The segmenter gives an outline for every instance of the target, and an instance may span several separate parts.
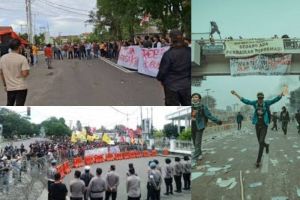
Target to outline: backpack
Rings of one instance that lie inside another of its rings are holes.
[[[263,102],[263,109],[265,106],[266,110],[269,120],[270,123],[271,120],[271,114],[270,107],[265,104],[267,103]],[[258,106],[258,101],[256,104],[256,109]],[[255,111],[256,111],[256,110],[255,109]]]

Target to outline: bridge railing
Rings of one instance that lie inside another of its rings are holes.
[[[224,54],[225,48],[225,42],[228,41],[229,41],[229,39],[225,39],[219,40],[221,39],[212,40],[206,39],[204,40],[196,40],[195,42],[199,44],[201,48],[201,53],[202,51],[203,55],[210,54]],[[285,38],[283,39],[284,49],[285,53],[300,53],[300,38]]]

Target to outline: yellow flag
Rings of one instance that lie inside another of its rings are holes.
[[[73,132],[71,137],[71,141],[72,143],[76,143],[77,141],[77,137],[75,132]]]
[[[108,144],[112,143],[111,142],[111,139],[108,135],[107,133],[104,133],[102,137],[102,141]]]

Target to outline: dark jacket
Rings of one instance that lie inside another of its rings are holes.
[[[176,91],[189,88],[191,87],[191,48],[189,47],[178,47],[174,46],[176,47],[172,47],[167,51],[164,54],[161,61],[158,74],[156,78],[157,78],[157,80],[161,81],[164,86],[173,91]]]
[[[241,123],[243,119],[243,115],[239,114],[238,114],[236,118],[237,122],[237,123]]]

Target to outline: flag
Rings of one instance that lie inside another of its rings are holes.
[[[128,134],[130,138],[134,137],[134,130],[133,129],[129,129],[128,132]]]
[[[71,141],[72,143],[76,143],[77,141],[77,137],[75,132],[73,132],[71,137]]]
[[[145,22],[149,22],[150,20],[150,14],[148,13],[149,14],[144,14],[144,15],[140,23],[140,27],[141,25],[142,27]]]
[[[141,136],[142,134],[142,129],[139,127],[137,127],[136,131],[136,135],[137,135]]]
[[[133,137],[131,137],[131,144],[135,144],[135,141]]]
[[[107,133],[104,133],[102,137],[102,141],[108,144],[112,143],[111,142],[111,139],[108,135]]]
[[[121,136],[120,141],[122,143],[126,142],[124,136]]]

